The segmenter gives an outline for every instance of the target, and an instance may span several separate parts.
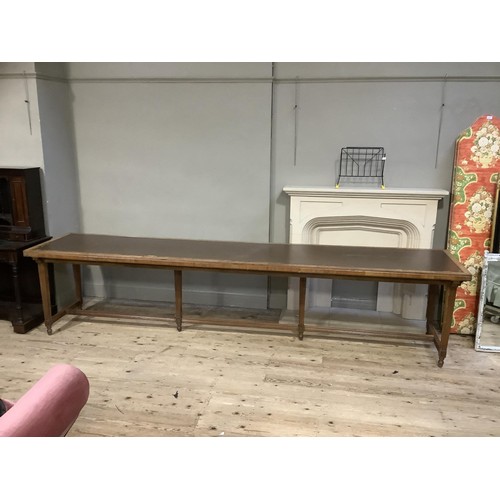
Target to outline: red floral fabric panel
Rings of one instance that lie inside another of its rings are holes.
[[[453,321],[451,331],[455,333],[474,334],[476,329],[480,287],[480,273],[485,252],[490,246],[500,168],[500,119],[490,115],[483,115],[459,136],[456,143],[448,237],[448,249],[473,275],[472,281],[462,283],[457,292]]]

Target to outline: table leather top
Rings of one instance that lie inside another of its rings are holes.
[[[357,278],[392,278],[430,281],[467,281],[473,277],[447,250],[325,245],[262,243],[134,237],[72,233],[26,250],[25,255],[44,260],[89,263],[109,263],[181,269],[204,269],[241,272],[254,272],[283,273],[288,275],[325,277],[338,276]]]

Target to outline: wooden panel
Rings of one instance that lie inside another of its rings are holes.
[[[27,200],[25,182],[24,177],[13,177],[10,182],[11,188],[11,193],[13,204],[13,213],[14,225],[25,227],[29,227],[29,218]]]
[[[40,174],[41,168],[0,168],[0,175],[2,179],[2,210],[4,214],[2,223],[0,227],[0,239],[15,241],[31,241],[46,236]]]

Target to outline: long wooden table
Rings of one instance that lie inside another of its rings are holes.
[[[83,309],[81,265],[117,265],[153,268],[171,269],[174,273],[175,299],[175,318],[177,329],[182,331],[182,270],[197,270],[274,275],[299,278],[299,305],[297,331],[299,339],[303,339],[305,327],[306,278],[347,279],[422,284],[429,285],[427,311],[426,334],[432,336],[439,355],[438,366],[442,367],[446,356],[456,290],[461,282],[471,280],[472,276],[447,250],[414,249],[296,244],[269,244],[214,241],[147,238],[84,234],[69,234],[25,250],[23,254],[37,261],[41,288],[45,323],[48,335],[52,333],[52,324],[66,314],[107,315],[93,310]],[[52,313],[48,265],[57,263],[72,264],[76,293],[76,302],[60,309],[56,314]],[[443,290],[441,313],[437,311]],[[251,326],[261,326],[259,321]]]

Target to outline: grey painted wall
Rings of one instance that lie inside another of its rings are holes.
[[[74,139],[74,121],[72,111],[72,101],[68,83],[64,81],[65,73],[65,65],[61,63],[35,63],[36,72],[46,77],[36,79],[41,136],[41,148],[43,156],[44,184],[45,189],[47,228],[48,234],[55,238],[70,232],[79,232],[81,228],[80,221],[81,207],[79,193],[79,180],[76,162]],[[74,296],[72,274],[68,266],[59,266],[54,266],[56,285],[56,300],[59,305],[71,303]]]
[[[457,137],[478,117],[484,114],[500,115],[500,63],[280,63],[275,66],[273,133],[273,160],[271,166],[271,242],[288,242],[289,198],[281,189],[286,185],[319,186],[334,186],[337,179],[341,148],[347,146],[383,146],[387,154],[385,169],[385,186],[390,187],[424,187],[451,190],[454,148]],[[447,196],[439,206],[434,243],[435,248],[445,247],[450,200]],[[282,307],[286,297],[286,281],[273,279],[270,285],[271,307]]]
[[[386,185],[393,187],[425,187],[450,189],[455,141],[460,133],[481,114],[500,115],[500,63],[261,63],[36,63],[38,89],[32,88],[36,99],[41,95],[40,110],[41,130],[36,137],[26,136],[23,79],[19,78],[28,63],[18,63],[16,81],[0,77],[0,162],[30,166],[41,161],[55,165],[48,189],[52,194],[63,187],[65,199],[79,199],[81,231],[147,236],[282,242],[288,241],[288,199],[282,192],[283,185],[334,186],[341,147],[352,145],[381,145],[387,150]],[[259,277],[197,273],[186,275],[186,302],[214,304],[285,307],[286,280],[272,279],[270,283]],[[86,273],[86,293],[133,298],[172,300],[172,280],[169,274],[114,268]],[[449,199],[440,208],[434,246],[445,246]],[[62,230],[78,224],[74,204],[65,227],[63,212],[53,211],[50,216]],[[75,160],[71,165],[72,146]]]
[[[165,237],[266,242],[269,234],[269,181],[271,110],[271,85],[269,81],[247,81],[248,69],[245,64],[203,66],[151,65],[149,76],[144,76],[146,67],[134,65],[128,68],[121,65],[101,66],[69,64],[69,73],[76,78],[71,83],[82,210],[82,228],[84,232],[150,237]],[[184,273],[184,292],[186,302],[263,307],[267,304],[266,277],[215,275],[211,273]],[[102,268],[93,270],[85,279],[88,294],[150,300],[173,300],[172,272],[149,272]],[[190,73],[186,69],[192,69],[188,82],[180,82],[175,79]],[[263,76],[263,65],[253,65],[258,76]],[[212,81],[214,71],[220,80]]]
[[[383,146],[387,154],[385,181],[386,187],[419,187],[440,188],[450,190],[455,142],[460,133],[482,114],[498,115],[500,111],[500,64],[472,64],[445,63],[441,69],[439,63],[377,64],[373,63],[303,64],[277,65],[278,80],[275,86],[275,102],[273,156],[272,170],[274,215],[272,225],[273,241],[287,241],[286,212],[289,200],[282,192],[283,185],[335,185],[341,148],[347,146]],[[435,241],[437,246],[445,246],[449,199],[445,201],[440,211]],[[299,76],[297,84],[291,76],[295,74]],[[297,161],[294,166],[294,149]],[[438,75],[448,74],[446,79]],[[297,114],[293,109],[297,103]]]
[[[57,81],[37,80],[37,88],[41,129],[43,158],[47,204],[48,231],[54,238],[72,231],[80,231],[80,214],[81,210],[79,192],[79,180],[75,155],[72,104],[67,83]]]

